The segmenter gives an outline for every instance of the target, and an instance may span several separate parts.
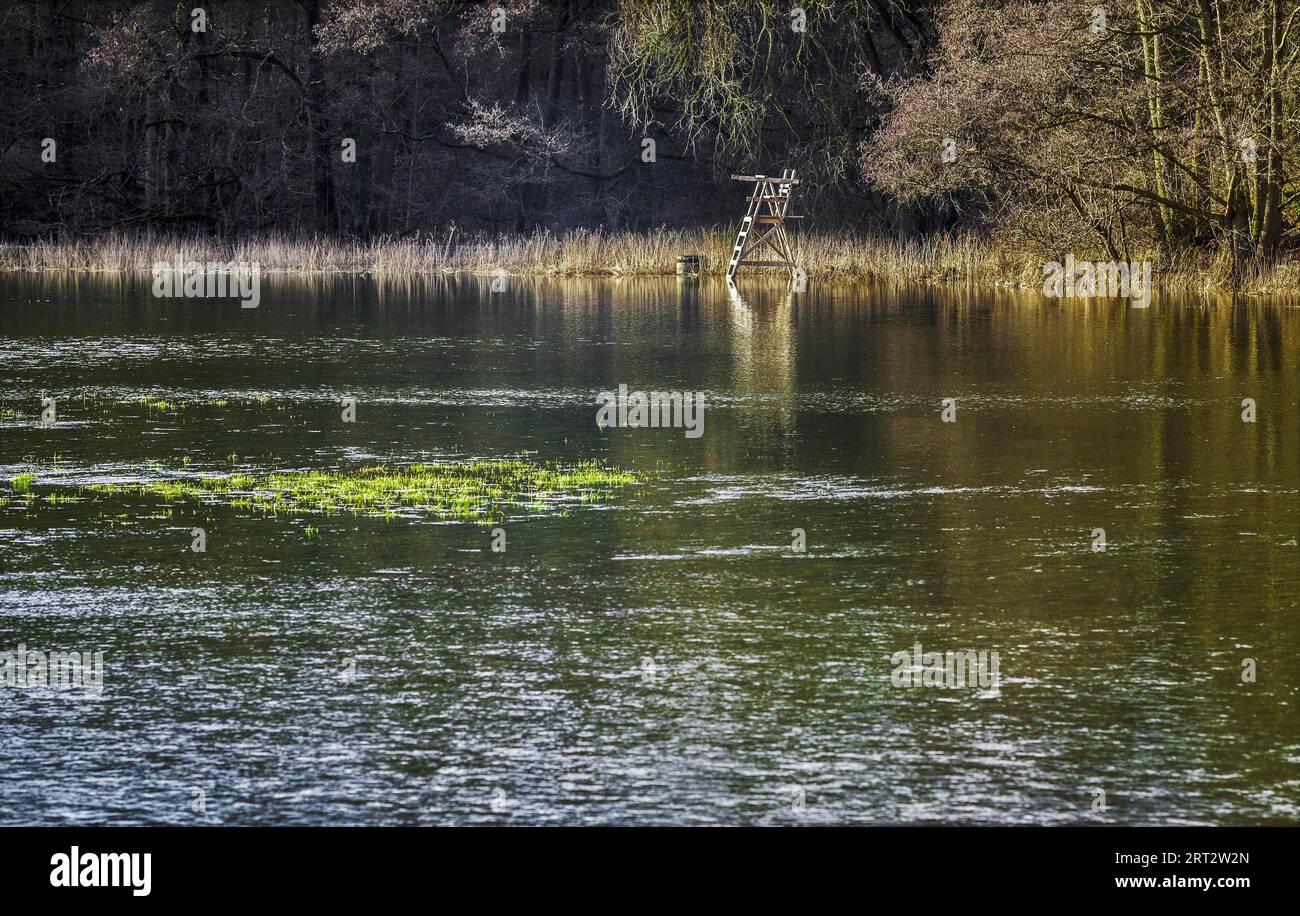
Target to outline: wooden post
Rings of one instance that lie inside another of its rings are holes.
[[[780,178],[757,175],[730,175],[731,180],[754,182],[753,194],[747,199],[748,206],[739,228],[727,273],[728,279],[733,278],[740,266],[769,267],[786,267],[793,275],[796,268],[790,241],[785,224],[786,220],[797,220],[803,217],[788,214],[792,187],[799,183],[794,169],[786,168]],[[746,255],[754,255],[764,244],[779,260],[746,259]],[[755,226],[763,227],[751,241],[750,236]]]

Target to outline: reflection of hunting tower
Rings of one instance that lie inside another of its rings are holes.
[[[754,182],[753,194],[747,199],[749,205],[741,223],[727,273],[727,278],[732,278],[740,266],[769,267],[786,267],[794,273],[796,267],[785,222],[803,218],[788,214],[792,187],[799,183],[794,169],[786,168],[781,177],[730,175],[731,180]],[[758,255],[764,245],[779,259],[745,259],[747,255]],[[761,228],[752,239],[751,232],[756,226]]]

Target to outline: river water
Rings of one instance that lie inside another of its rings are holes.
[[[0,650],[104,652],[103,692],[0,687],[0,824],[833,824],[1262,824],[1300,820],[1300,308],[1258,301],[1061,302],[1010,293],[820,284],[793,298],[774,283],[656,280],[510,281],[495,294],[484,279],[263,278],[260,305],[152,298],[147,277],[5,274],[0,284],[0,558]],[[506,522],[507,550],[493,553],[489,527],[455,521],[247,514],[228,507],[46,498],[84,484],[249,471],[520,455],[567,461],[591,458],[638,472],[645,481],[595,505],[520,511]],[[702,392],[707,406],[699,439],[679,429],[597,428],[595,396],[623,384],[633,390]],[[998,687],[894,687],[894,652],[997,651]],[[7,481],[31,472],[36,502],[9,495]],[[58,422],[41,425],[42,395],[55,399]],[[343,397],[356,397],[356,422],[341,422]],[[201,524],[208,552],[189,549]]]

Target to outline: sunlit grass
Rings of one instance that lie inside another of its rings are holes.
[[[198,502],[225,505],[241,512],[273,515],[283,513],[340,513],[389,518],[410,513],[465,520],[486,520],[501,517],[509,506],[535,508],[559,500],[590,502],[602,500],[615,490],[638,482],[634,474],[604,467],[594,462],[550,466],[520,459],[502,459],[399,466],[380,465],[345,471],[290,471],[256,474],[244,473],[218,477],[162,479],[123,484],[96,484],[86,488],[102,496],[129,494],[157,498],[167,503]]]
[[[259,234],[228,242],[201,236],[171,236],[155,232],[109,232],[86,238],[46,239],[0,249],[0,270],[143,272],[156,262],[182,259],[257,262],[262,270],[295,273],[354,273],[388,276],[454,273],[548,276],[646,276],[675,274],[678,255],[702,255],[705,275],[724,274],[735,238],[734,225],[708,228],[614,231],[601,228],[491,235],[468,235],[455,231],[359,239],[300,234]],[[1042,289],[1042,263],[1062,257],[1064,252],[1046,253],[968,231],[909,239],[836,230],[809,229],[792,233],[797,262],[811,278],[982,285]],[[1167,290],[1239,289],[1256,292],[1300,291],[1300,258],[1283,258],[1272,264],[1248,269],[1234,279],[1222,256],[1199,250],[1184,253],[1132,252],[1129,259],[1153,261],[1154,284]],[[1109,260],[1109,255],[1081,250],[1073,252],[1077,260]]]
[[[29,473],[15,475],[12,479],[10,484],[12,492],[17,493],[26,493],[30,491],[31,486],[34,476]]]
[[[232,243],[197,237],[179,238],[152,233],[107,233],[88,239],[40,240],[0,252],[0,269],[118,271],[146,271],[157,261],[172,261],[179,252],[186,260],[256,261],[263,270],[293,272],[358,273],[393,275],[461,272],[487,275],[498,270],[511,274],[551,276],[602,275],[674,275],[679,254],[703,255],[706,273],[724,274],[734,240],[734,227],[624,231],[580,228],[557,233],[547,230],[524,234],[466,236],[456,233],[385,237],[366,240],[278,234],[251,236]],[[905,242],[832,231],[799,233],[794,237],[799,261],[810,276],[842,276],[858,278],[989,280],[991,271],[1003,265],[989,259],[989,251],[970,236],[944,236],[921,242]]]

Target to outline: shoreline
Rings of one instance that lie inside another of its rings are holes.
[[[442,235],[363,239],[265,234],[227,242],[196,236],[113,233],[90,238],[0,244],[0,272],[149,273],[159,261],[251,262],[267,273],[395,277],[421,275],[527,276],[545,278],[675,277],[678,255],[698,255],[704,259],[699,277],[723,277],[733,243],[732,229],[614,231],[577,229],[557,234],[548,230],[492,237],[462,235],[454,229]],[[1105,258],[1093,252],[1031,253],[967,233],[906,240],[880,236],[855,236],[845,232],[806,232],[795,236],[796,258],[811,280],[917,283],[930,286],[968,285],[1023,292],[1043,291],[1044,265],[1070,254],[1078,261]],[[1130,260],[1152,262],[1152,288],[1163,293],[1202,293],[1287,296],[1300,294],[1300,256],[1283,258],[1271,265],[1248,270],[1236,283],[1229,283],[1223,263],[1208,252],[1192,251],[1163,256],[1150,251],[1132,255]],[[779,277],[782,271],[762,268],[762,276]],[[752,267],[743,276],[759,276]]]

